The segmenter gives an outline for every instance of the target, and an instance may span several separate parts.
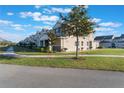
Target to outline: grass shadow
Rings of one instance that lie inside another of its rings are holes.
[[[9,56],[0,55],[0,60],[6,60],[17,59],[17,57]]]
[[[35,49],[31,48],[33,49],[24,47],[13,45],[15,46],[11,46],[13,47],[15,52],[39,52],[39,50]]]
[[[81,60],[85,60],[87,59],[83,57],[79,57],[78,59],[74,57],[61,57],[55,58],[57,57],[53,58],[55,57],[48,57],[46,58],[42,58],[45,59],[49,59],[47,60],[54,59],[58,59],[71,60],[79,61]]]

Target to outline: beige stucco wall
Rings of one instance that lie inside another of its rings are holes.
[[[60,49],[67,48],[66,52],[67,51],[75,51],[76,50],[76,46],[75,41],[76,43],[76,37],[72,36],[68,37],[70,36],[66,37],[60,37],[55,45],[58,46],[60,46],[62,48]],[[79,39],[79,51],[81,51],[90,49],[89,44],[87,46],[87,42],[88,44],[91,40],[92,44],[92,49],[96,49],[96,44],[95,46],[93,34],[89,34],[88,36],[84,37],[80,36]],[[81,42],[83,42],[83,46],[82,43]],[[58,43],[58,41],[59,41],[59,42]]]

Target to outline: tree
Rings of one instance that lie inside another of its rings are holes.
[[[54,30],[53,29],[47,32],[47,33],[49,40],[48,38],[49,43],[49,47],[50,51],[53,51],[53,45],[56,43],[57,37]]]
[[[66,36],[72,36],[70,35],[76,36],[76,60],[78,57],[78,52],[79,40],[79,36],[85,36],[89,34],[89,33],[93,33],[94,32],[94,28],[96,24],[93,22],[91,20],[88,16],[87,14],[87,10],[84,5],[80,6],[75,6],[67,16],[63,16],[62,14],[60,15],[62,20],[61,29],[61,30],[64,34]]]

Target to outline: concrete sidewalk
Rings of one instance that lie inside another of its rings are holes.
[[[52,57],[75,57],[75,55],[19,55],[19,57],[30,57],[28,58],[33,57],[38,58],[39,57],[43,58]],[[124,55],[79,55],[79,57],[118,57],[116,58],[120,57],[124,58]]]
[[[75,57],[75,55],[24,55],[13,53],[8,53],[10,52],[6,53],[8,52],[4,53],[0,53],[0,56],[4,56],[13,57],[28,58],[43,58],[52,57],[50,58],[59,57]],[[85,55],[79,55],[79,57],[113,57],[120,58],[124,58],[124,55],[97,55],[99,54],[95,55],[97,54],[91,55],[92,54],[88,55],[84,54]]]

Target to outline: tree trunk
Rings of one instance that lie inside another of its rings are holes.
[[[79,48],[78,50],[79,42],[79,37],[80,36],[76,35],[76,59],[78,59],[78,52]]]
[[[49,51],[52,52],[52,46],[50,45],[49,47]]]
[[[53,50],[52,49],[52,45],[50,41],[49,44],[49,51],[52,52]]]

